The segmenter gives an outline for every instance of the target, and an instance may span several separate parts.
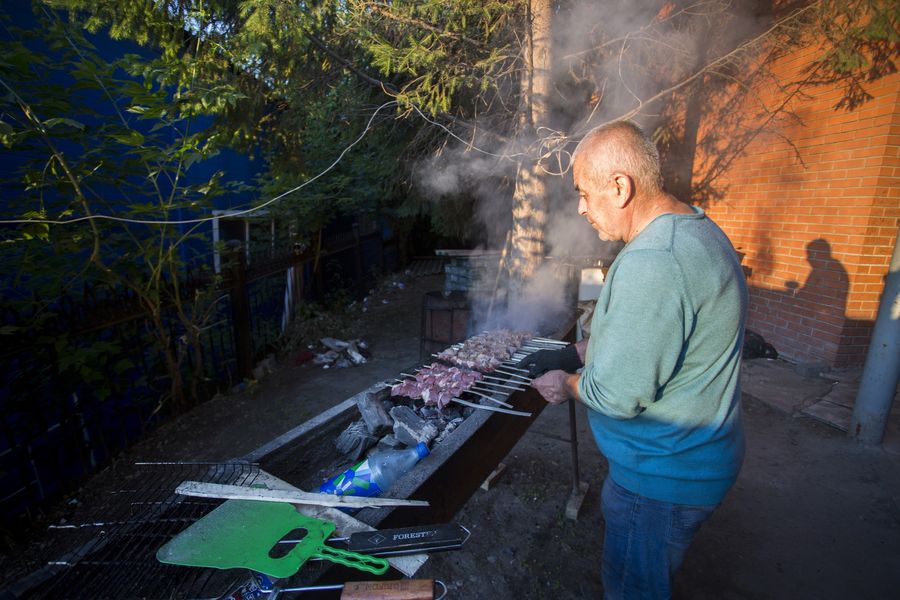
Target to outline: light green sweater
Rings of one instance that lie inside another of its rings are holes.
[[[744,445],[740,411],[739,371],[747,300],[746,284],[735,251],[726,236],[698,207],[693,215],[666,214],[656,218],[622,250],[609,270],[594,313],[585,367],[579,381],[579,393],[589,409],[589,420],[598,446],[609,461],[612,479],[630,491],[650,498],[682,504],[717,504],[736,479],[742,461]]]

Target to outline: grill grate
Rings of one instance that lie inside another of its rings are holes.
[[[259,474],[258,465],[245,463],[174,462],[170,463],[140,463],[122,477],[121,487],[91,507],[92,518],[77,524],[51,526],[57,558],[27,578],[31,588],[24,597],[29,598],[198,598],[221,598],[247,573],[168,565],[156,561],[156,552],[162,545],[220,504],[221,500],[177,496],[172,491],[184,480],[251,486]]]

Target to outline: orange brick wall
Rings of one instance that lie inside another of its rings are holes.
[[[786,120],[756,137],[716,183],[724,196],[706,206],[707,212],[728,234],[736,248],[745,253],[743,264],[749,273],[750,305],[748,326],[763,335],[786,358],[802,363],[835,366],[861,365],[864,359],[900,220],[900,80],[897,74],[867,85],[866,90],[875,98],[852,111],[833,109],[842,92],[835,86],[806,89],[804,95],[795,95],[789,107],[800,120]],[[775,72],[782,83],[800,77],[816,51],[810,50],[793,53],[775,65]],[[785,93],[776,87],[756,89],[763,101],[774,105]],[[697,155],[698,166],[710,158]]]

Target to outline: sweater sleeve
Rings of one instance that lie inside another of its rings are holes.
[[[659,393],[673,374],[683,354],[690,305],[684,287],[680,269],[670,253],[662,250],[637,250],[625,255],[607,285],[611,286],[609,300],[604,312],[596,315],[592,330],[587,363],[579,379],[578,390],[582,401],[591,408],[612,418],[625,419],[636,417],[658,398]]]

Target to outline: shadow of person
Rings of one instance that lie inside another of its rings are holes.
[[[797,283],[789,280],[786,285],[794,300],[795,307],[813,319],[838,326],[844,318],[849,288],[849,278],[846,270],[840,262],[832,256],[830,244],[826,240],[819,238],[808,243],[806,247],[807,260],[811,266],[811,270],[803,286],[797,289]]]

